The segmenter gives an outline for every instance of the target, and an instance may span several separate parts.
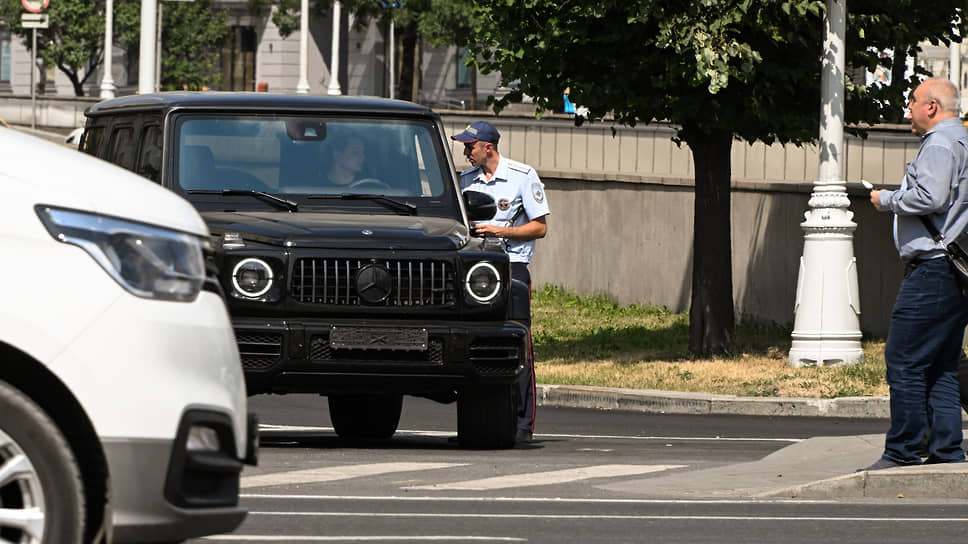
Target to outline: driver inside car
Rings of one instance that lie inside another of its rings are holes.
[[[366,186],[385,189],[385,184],[373,177],[360,177],[366,158],[365,144],[359,136],[352,136],[336,143],[335,147],[331,147],[331,163],[326,175],[329,183],[337,186],[351,188]]]

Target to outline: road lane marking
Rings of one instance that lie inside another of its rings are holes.
[[[663,520],[756,521],[813,521],[888,522],[941,522],[962,523],[968,521],[968,517],[916,517],[822,516],[755,516],[733,515],[674,515],[652,514],[549,514],[531,513],[519,514],[503,512],[487,513],[466,513],[388,512],[304,512],[296,511],[284,512],[250,511],[249,516],[326,517],[373,517],[396,518],[487,518],[510,519],[543,519],[552,520],[565,519],[612,520]]]
[[[430,541],[476,541],[499,542],[526,542],[527,538],[486,536],[435,535],[413,536],[389,536],[385,535],[371,536],[338,536],[294,535],[287,536],[279,535],[218,535],[200,538],[202,540],[227,541],[241,541],[264,542],[276,541],[285,542],[336,542],[359,541],[365,542],[382,541],[392,541],[396,542],[413,541],[419,542]]]
[[[288,494],[242,493],[239,498],[246,499],[279,500],[344,501],[451,502],[465,502],[480,503],[487,502],[532,503],[615,504],[764,504],[833,504],[841,501],[829,499],[771,499],[761,498],[739,499],[646,499],[624,498],[582,498],[552,497],[497,497],[428,495],[418,496],[411,495],[403,496],[375,496]]]
[[[391,473],[428,470],[466,466],[466,463],[438,463],[398,462],[396,463],[385,463],[346,465],[248,476],[241,477],[241,488],[247,488],[293,484],[305,484],[326,482]]]
[[[707,441],[743,442],[773,442],[796,443],[806,439],[794,438],[776,437],[772,438],[762,437],[723,437],[719,436],[705,437],[653,436],[571,434],[563,433],[536,433],[533,438],[538,439],[544,438],[567,439],[582,439],[640,440]],[[273,433],[288,432],[335,432],[332,427],[314,426],[295,426],[260,423],[259,427],[260,431],[268,431]],[[456,435],[453,431],[408,430],[398,429],[395,434],[402,435],[436,437],[451,437]]]
[[[449,483],[406,487],[402,489],[425,490],[468,490],[481,491],[519,487],[550,485],[589,479],[635,475],[669,470],[683,467],[687,465],[638,465],[606,464],[553,471],[517,474],[508,475]]]

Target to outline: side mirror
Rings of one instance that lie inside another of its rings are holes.
[[[497,209],[496,203],[490,195],[476,191],[464,191],[463,196],[470,220],[477,221],[490,220],[496,215]]]

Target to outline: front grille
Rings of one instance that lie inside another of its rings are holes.
[[[235,334],[243,368],[247,370],[264,370],[274,365],[280,360],[282,353],[282,333],[244,331],[236,330]]]
[[[360,361],[412,362],[438,364],[443,363],[443,342],[441,338],[430,337],[427,351],[403,350],[370,350],[334,349],[330,345],[328,336],[322,335],[312,336],[310,347],[310,359],[317,362]]]
[[[435,260],[372,260],[314,258],[300,258],[295,261],[289,290],[290,296],[298,302],[323,305],[352,306],[435,307],[452,307],[455,303],[456,269],[452,262]],[[361,268],[372,264],[385,268],[390,277],[390,295],[382,302],[370,303],[362,301],[356,288],[356,277]]]
[[[507,376],[514,375],[520,362],[520,353],[521,349],[520,340],[515,338],[476,338],[468,348],[468,359],[479,375],[490,376]]]

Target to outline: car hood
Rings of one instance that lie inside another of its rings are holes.
[[[306,212],[293,213],[269,211],[237,212],[211,211],[201,213],[214,236],[221,236],[228,232],[239,233],[245,241],[286,247],[412,250],[456,250],[465,246],[469,239],[467,226],[450,218],[385,215]]]
[[[9,129],[0,128],[0,149],[5,150],[0,170],[0,177],[10,181],[3,186],[7,200],[22,200],[29,203],[61,207],[103,214],[161,226],[207,237],[205,224],[189,202],[172,192],[140,176],[66,146],[50,142]]]

